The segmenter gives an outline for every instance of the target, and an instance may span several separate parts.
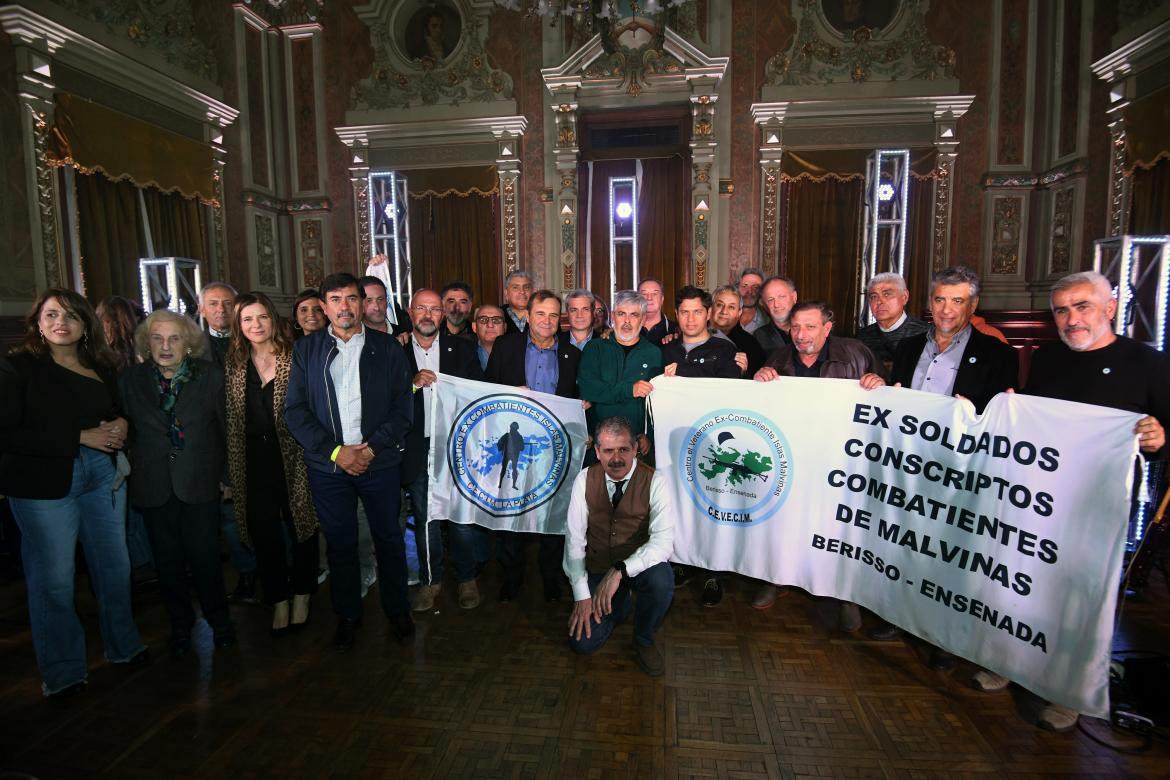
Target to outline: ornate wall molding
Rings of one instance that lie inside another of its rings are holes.
[[[415,30],[416,15],[426,12],[413,3],[391,3],[382,0],[354,9],[358,15],[370,28],[374,59],[370,76],[357,83],[351,92],[350,109],[356,111],[409,108],[413,106],[454,105],[510,100],[514,94],[511,75],[493,67],[484,47],[492,5],[470,0],[452,0],[441,8],[453,9],[458,15],[458,39],[446,57],[411,56],[407,36]]]
[[[798,0],[792,4],[797,30],[789,49],[770,58],[765,65],[765,82],[770,85],[807,85],[845,84],[875,81],[936,80],[953,78],[955,52],[932,42],[927,34],[925,15],[928,4],[925,0],[909,0],[885,5],[892,10],[883,19],[881,9],[862,7],[859,16],[852,20],[844,20],[845,10],[841,11],[841,19],[828,19],[822,0]]]
[[[1124,235],[1127,229],[1130,206],[1130,179],[1125,175],[1126,159],[1126,144],[1124,119],[1119,113],[1114,122],[1109,125],[1110,141],[1108,208],[1108,233],[1110,237]]]
[[[202,43],[197,34],[190,0],[154,0],[148,4],[140,0],[104,0],[97,2],[90,0],[53,0],[54,3],[81,17],[103,26],[108,34],[144,49],[149,49],[186,71],[212,83],[218,83],[218,71],[214,52]]]
[[[936,162],[935,173],[934,209],[932,231],[931,271],[939,271],[948,266],[951,214],[953,194],[954,168],[957,154],[940,151]]]
[[[68,276],[62,263],[61,240],[61,225],[59,215],[59,199],[54,168],[48,160],[51,112],[44,110],[38,111],[28,105],[29,115],[24,121],[31,124],[36,173],[35,191],[41,250],[46,285],[70,287]]]
[[[988,232],[985,244],[989,249],[985,277],[1019,277],[1025,267],[1024,259],[1027,235],[1028,195],[1009,192],[988,192]]]

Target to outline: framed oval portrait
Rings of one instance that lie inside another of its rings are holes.
[[[437,0],[422,7],[410,16],[405,28],[402,49],[410,59],[438,64],[450,57],[459,43],[462,33],[462,18],[456,9],[447,2]]]
[[[899,4],[898,0],[821,0],[821,9],[827,23],[841,34],[847,35],[864,26],[876,32],[888,26],[894,20]]]

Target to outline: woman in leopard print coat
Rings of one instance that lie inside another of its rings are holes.
[[[288,329],[269,298],[261,293],[248,293],[236,298],[230,347],[225,362],[225,380],[229,465],[237,522],[242,540],[254,548],[266,602],[273,605],[272,635],[277,636],[307,623],[310,595],[317,590],[317,533],[319,522],[309,490],[302,449],[286,427],[283,412],[292,362],[292,343]],[[286,526],[293,540],[291,570],[287,565]]]

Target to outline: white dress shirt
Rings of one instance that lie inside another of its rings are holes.
[[[670,496],[662,472],[654,471],[650,487],[649,540],[625,560],[627,575],[632,578],[654,565],[667,561],[673,550],[674,522]],[[571,584],[575,601],[580,601],[591,597],[585,560],[586,534],[588,523],[588,508],[586,500],[586,485],[589,469],[583,469],[577,476],[573,484],[567,516],[567,526],[563,568]],[[605,481],[608,496],[612,498],[617,483],[606,474]],[[626,489],[636,468],[648,468],[636,461],[624,478]]]
[[[905,323],[908,318],[908,316],[904,310],[901,315],[895,323],[890,328],[885,328],[878,323],[879,330],[885,333],[889,333],[898,329]]]
[[[430,370],[438,374],[440,358],[440,339],[436,336],[429,349],[423,349],[413,334],[411,340],[414,355],[418,371]],[[429,430],[426,425],[426,416],[430,410],[434,391],[433,384],[421,388],[423,395],[423,418],[420,422],[425,436],[429,438]]]
[[[362,406],[360,376],[360,358],[365,342],[365,330],[364,325],[346,342],[329,333],[335,340],[338,353],[330,365],[329,370],[334,384],[342,430],[342,443],[346,445],[354,445],[362,443]]]

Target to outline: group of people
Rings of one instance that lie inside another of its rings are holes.
[[[126,303],[104,302],[101,318],[76,292],[46,290],[28,316],[24,342],[0,363],[0,485],[21,530],[35,650],[46,696],[72,695],[85,687],[85,636],[73,606],[74,545],[80,540],[98,599],[107,660],[136,665],[149,659],[131,614],[127,526],[139,512],[171,625],[170,652],[187,653],[195,617],[187,576],[219,648],[235,642],[219,555],[221,527],[240,577],[235,596],[249,595],[257,578],[271,611],[273,637],[304,626],[322,572],[318,535],[323,536],[338,651],[351,649],[362,622],[361,600],[374,578],[392,632],[402,642],[414,637],[413,611],[429,611],[443,596],[445,539],[461,609],[480,605],[478,575],[491,558],[493,535],[486,528],[427,518],[430,399],[443,375],[480,380],[581,399],[592,437],[583,468],[572,485],[566,535],[539,535],[538,568],[545,600],[559,602],[566,581],[573,598],[567,629],[572,650],[591,654],[632,614],[635,658],[646,674],[661,675],[665,665],[654,638],[677,590],[698,574],[704,606],[721,603],[724,575],[671,566],[674,520],[664,476],[657,472],[645,409],[656,375],[771,381],[792,377],[854,379],[867,389],[890,385],[967,398],[980,412],[996,393],[1016,391],[1119,408],[1144,415],[1135,430],[1146,458],[1162,456],[1170,413],[1170,358],[1113,331],[1116,303],[1107,279],[1090,271],[1058,280],[1049,299],[1060,339],[1036,351],[1024,385],[1015,348],[976,315],[981,284],[974,273],[960,266],[934,274],[929,289],[929,322],[907,316],[910,292],[901,276],[883,272],[870,280],[866,292],[873,323],[847,338],[826,302],[800,299],[795,281],[750,268],[712,293],[688,284],[673,293],[674,320],[663,311],[668,292],[653,278],[606,301],[588,290],[536,290],[527,271],[508,274],[503,304],[478,303],[466,282],[415,291],[403,310],[380,277],[335,273],[297,297],[287,321],[263,293],[238,294],[225,283],[211,283],[199,295],[203,329],[189,316],[157,309],[139,323]],[[514,601],[522,592],[528,534],[496,531],[493,548],[502,573],[499,601]],[[414,517],[420,585],[410,597],[403,524],[406,513]],[[782,583],[758,583],[751,606],[765,610],[787,591]],[[1069,729],[1077,714],[1049,705],[1040,724]],[[840,629],[861,630],[860,608],[841,603]],[[1005,688],[1009,681],[983,670],[973,682],[985,691]],[[872,637],[894,639],[900,629],[878,622]],[[930,666],[948,670],[954,659],[936,649]]]

